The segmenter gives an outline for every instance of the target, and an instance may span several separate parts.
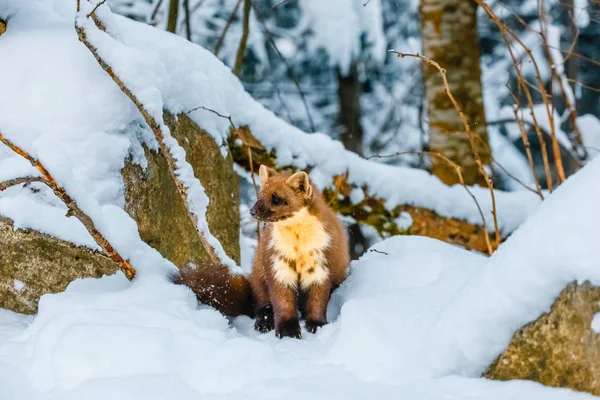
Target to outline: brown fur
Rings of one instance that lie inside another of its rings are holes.
[[[252,305],[252,294],[249,285],[248,279],[242,275],[233,275],[226,267],[219,265],[205,264],[194,268],[190,267],[184,268],[180,271],[171,275],[170,278],[173,283],[188,286],[195,294],[199,302],[212,306],[225,315],[233,317],[243,315],[254,317],[254,311]]]
[[[278,337],[291,337],[300,338],[301,334],[297,309],[306,320],[306,328],[311,334],[326,323],[326,310],[331,292],[344,281],[349,263],[349,254],[346,233],[337,217],[324,201],[321,195],[304,172],[278,174],[274,170],[260,166],[261,189],[258,200],[252,208],[251,215],[265,223],[253,264],[253,270],[248,279],[240,275],[235,276],[222,266],[206,265],[195,268],[187,268],[172,277],[173,282],[191,287],[200,302],[213,306],[227,316],[247,315],[256,317],[255,328],[262,333],[275,329]],[[273,195],[282,202],[277,205],[273,204]]]
[[[261,236],[250,277],[250,283],[254,297],[257,313],[272,304],[274,315],[274,323],[277,336],[301,337],[297,311],[299,305],[306,318],[306,327],[309,332],[315,332],[318,327],[326,324],[326,310],[331,291],[344,281],[349,263],[348,245],[345,231],[336,216],[325,203],[320,194],[303,171],[293,175],[284,173],[279,175],[273,170],[261,166],[261,190],[258,201],[253,208],[252,213],[256,218],[267,222]],[[301,215],[303,220],[313,217],[323,228],[329,238],[327,246],[322,249],[313,249],[311,241],[314,237],[311,224],[300,221],[291,225],[286,225],[286,221],[295,219],[297,215]],[[299,278],[316,273],[312,264],[307,268],[301,263],[311,263],[318,252],[322,252],[321,258],[327,274],[326,279],[303,287]],[[287,264],[288,268],[299,274],[297,285],[286,284],[276,277],[275,264],[279,261]],[[286,229],[290,231],[287,237],[289,250],[283,254],[277,247],[276,239],[284,237]],[[256,329],[262,331],[270,330],[271,326],[264,326],[265,321],[269,322],[273,319],[264,318],[256,320]],[[280,205],[272,205],[273,194],[284,201]],[[300,246],[292,245],[296,241]]]

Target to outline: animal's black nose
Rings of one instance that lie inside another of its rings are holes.
[[[249,212],[252,217],[255,217],[257,213],[256,209],[253,207],[252,207]]]

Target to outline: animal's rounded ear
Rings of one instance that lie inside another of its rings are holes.
[[[259,174],[261,185],[264,185],[268,179],[274,175],[276,175],[276,171],[275,170],[264,165],[261,165],[259,169]]]
[[[286,182],[290,187],[299,192],[303,193],[308,197],[312,196],[312,187],[309,180],[308,174],[302,171],[296,173],[289,177]]]

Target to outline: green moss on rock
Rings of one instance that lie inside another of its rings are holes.
[[[70,282],[78,278],[89,277],[99,277],[113,274],[118,270],[118,266],[112,261],[100,253],[32,230],[15,230],[11,220],[0,216],[0,307],[22,313],[31,314],[36,313],[39,297],[47,293],[55,293],[64,291]],[[19,282],[24,283],[21,288]]]
[[[210,260],[189,217],[184,201],[179,194],[168,170],[167,162],[161,153],[144,148],[148,165],[145,170],[129,161],[122,171],[125,185],[126,211],[136,220],[141,238],[177,266],[182,267],[190,263],[197,264]],[[239,201],[237,176],[233,170],[232,156],[222,157],[220,148],[209,134],[201,129],[185,115],[181,114],[176,118],[165,112],[165,120],[173,135],[186,152],[186,159],[192,165],[195,175],[201,182],[209,198],[207,220],[212,234],[219,240],[230,257],[238,262],[240,258],[239,237]]]
[[[600,311],[600,288],[594,287],[587,282],[580,285],[572,283],[565,288],[553,305],[549,313],[545,313],[535,321],[527,325],[515,333],[509,345],[483,375],[488,378],[500,380],[523,379],[532,380],[548,386],[569,388],[594,394],[600,396],[600,335],[591,329],[591,323],[594,315]]]

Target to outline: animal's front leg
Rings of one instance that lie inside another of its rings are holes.
[[[275,316],[275,328],[276,336],[280,338],[284,337],[301,338],[301,331],[298,318],[297,309],[297,292],[296,287],[276,281],[269,284],[269,292]]]
[[[307,310],[306,327],[307,331],[314,334],[320,326],[321,327],[327,323],[326,314],[327,306],[329,301],[331,289],[331,283],[328,281],[321,283],[313,283],[308,290],[307,296],[306,309]]]

